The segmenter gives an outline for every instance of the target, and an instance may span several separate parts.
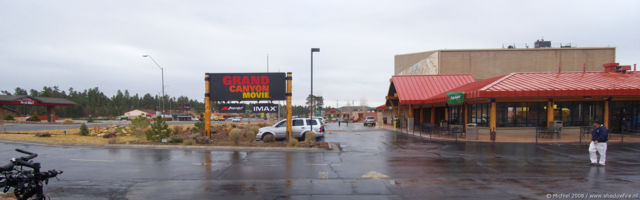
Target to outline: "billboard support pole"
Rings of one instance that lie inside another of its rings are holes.
[[[210,128],[211,122],[210,120],[211,116],[211,111],[210,92],[210,80],[209,82],[210,77],[209,74],[205,74],[205,98],[204,100],[205,104],[204,123],[204,130],[206,135],[210,140],[211,138],[211,130],[210,132],[211,126]]]
[[[287,72],[286,77],[286,106],[287,110],[286,123],[287,139],[290,140],[292,139],[292,74],[291,72]]]

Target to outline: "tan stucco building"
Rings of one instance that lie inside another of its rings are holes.
[[[595,47],[591,48],[525,48],[503,49],[471,49],[449,50],[437,50],[415,53],[395,55],[395,68],[394,75],[425,75],[448,74],[472,74],[475,79],[480,80],[503,75],[515,72],[557,72],[560,65],[562,72],[577,71],[583,71],[583,66],[586,66],[586,71],[601,71],[603,63],[615,63],[615,47]]]

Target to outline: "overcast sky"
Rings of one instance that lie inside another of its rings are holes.
[[[504,44],[515,44],[520,48],[542,37],[553,42],[553,46],[569,42],[579,47],[616,46],[616,60],[623,64],[640,63],[640,1],[422,1],[274,1],[121,1],[117,0],[101,1],[50,1],[0,0],[0,90],[12,91],[16,87],[40,89],[44,86],[81,89],[97,87],[111,96],[119,89],[127,89],[131,92],[160,94],[161,72],[142,54],[151,54],[165,69],[166,93],[172,96],[184,95],[202,100],[204,91],[203,77],[205,72],[265,72],[267,53],[271,71],[293,72],[294,104],[303,104],[305,96],[309,94],[309,52],[312,47],[322,48],[314,57],[314,94],[325,96],[325,104],[344,106],[348,100],[358,102],[365,100],[371,106],[382,105],[393,70],[393,55],[438,49],[500,48]]]

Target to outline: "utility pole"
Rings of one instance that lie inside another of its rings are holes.
[[[142,57],[147,57],[151,59],[152,61],[157,67],[161,69],[162,83],[162,114],[164,114],[165,109],[165,105],[164,101],[165,95],[164,76],[164,72],[163,67],[160,66],[155,60],[151,55],[142,55]]]
[[[318,48],[311,48],[311,77],[310,81],[311,85],[310,90],[310,111],[311,109],[310,116],[310,131],[314,132],[313,131],[313,123],[312,125],[313,117],[313,112],[315,111],[314,106],[313,86],[313,53],[316,52],[320,52],[320,49]]]

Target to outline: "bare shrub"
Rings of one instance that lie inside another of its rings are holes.
[[[238,128],[234,128],[229,132],[229,136],[235,145],[238,145],[240,140],[241,139],[243,135],[243,131],[242,130]]]
[[[288,145],[290,147],[296,147],[298,143],[298,140],[296,139],[290,139]]]
[[[72,124],[74,122],[71,118],[67,118],[65,119],[64,119],[63,123],[66,124]]]
[[[186,139],[183,141],[183,145],[193,145],[194,144],[194,140],[189,138],[190,139]]]
[[[305,135],[304,140],[305,138],[305,142],[312,143],[316,142],[316,135],[315,133],[310,131],[311,132],[306,132]]]
[[[266,134],[268,135],[263,136],[263,141],[266,143],[270,143],[275,141],[275,139],[274,135],[270,134]]]

